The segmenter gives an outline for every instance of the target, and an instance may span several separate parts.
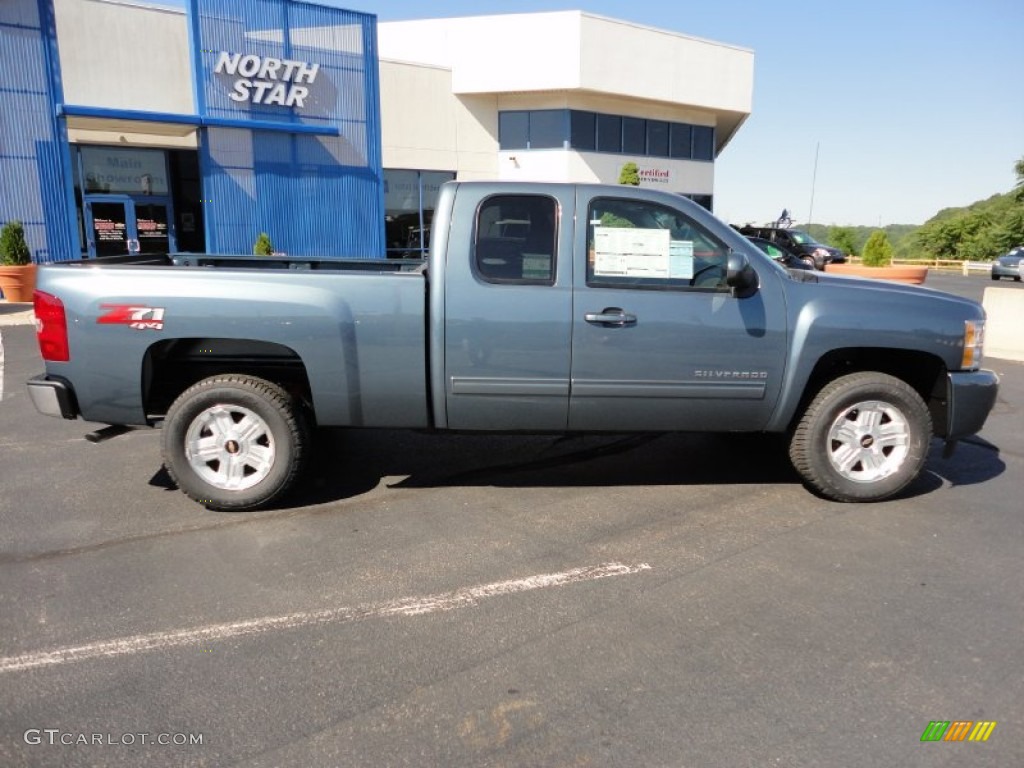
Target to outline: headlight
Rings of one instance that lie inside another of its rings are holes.
[[[977,370],[980,366],[982,358],[985,320],[969,320],[965,322],[963,356],[962,354],[961,368],[965,370]]]

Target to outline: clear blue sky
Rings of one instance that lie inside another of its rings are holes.
[[[787,207],[797,222],[806,222],[811,204],[816,147],[819,159],[813,190],[813,219],[816,223],[866,225],[897,223],[920,224],[945,207],[961,206],[1014,188],[1014,164],[1024,156],[1024,2],[1020,0],[861,0],[839,4],[824,0],[649,0],[645,3],[610,0],[447,0],[431,3],[409,0],[328,0],[330,4],[376,14],[380,21],[558,10],[579,10],[745,47],[755,51],[753,113],[716,161],[715,213],[730,222],[766,221]],[[159,0],[164,5],[182,5],[185,0]]]

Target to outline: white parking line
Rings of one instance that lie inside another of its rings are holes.
[[[455,591],[422,597],[412,597],[383,602],[313,611],[127,637],[9,657],[0,657],[0,673],[52,666],[91,659],[135,654],[140,652],[165,649],[317,624],[350,622],[394,616],[417,616],[471,606],[483,600],[501,596],[617,576],[636,574],[651,568],[647,563],[628,565],[613,562],[599,565],[464,588]]]

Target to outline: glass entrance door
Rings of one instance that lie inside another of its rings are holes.
[[[169,223],[169,204],[165,202],[148,201],[144,202],[136,199],[134,203],[139,252],[148,254],[153,253],[166,254],[172,251]]]
[[[84,202],[89,257],[127,255],[138,251],[138,243],[135,219],[134,203],[128,196],[114,195],[86,195]]]
[[[89,257],[126,255],[138,253],[149,254],[165,254],[173,251],[175,247],[170,225],[170,201],[165,198],[136,198],[126,195],[86,195],[84,201]]]

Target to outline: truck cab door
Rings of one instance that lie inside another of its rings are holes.
[[[549,188],[540,194],[505,184],[492,187],[476,184],[459,188],[454,201],[445,264],[444,295],[444,390],[446,426],[451,429],[544,431],[566,429],[568,415],[572,305],[573,188]]]
[[[759,288],[744,298],[737,298],[726,283],[729,247],[712,233],[721,224],[665,194],[661,202],[630,195],[585,198],[587,187],[579,187],[577,248],[586,255],[586,264],[576,269],[575,280],[569,427],[574,430],[662,431],[675,430],[758,430],[767,423],[780,391],[786,355],[786,314],[781,274],[768,264],[758,265]]]

